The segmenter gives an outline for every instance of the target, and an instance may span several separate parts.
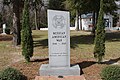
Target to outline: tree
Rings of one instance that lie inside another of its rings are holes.
[[[64,7],[63,1],[65,0],[49,0],[48,8],[50,9],[57,10],[65,10]]]
[[[22,4],[21,6],[21,4],[22,0],[12,0],[13,6],[13,15],[14,13],[13,20],[13,40],[14,38],[13,42],[15,46],[22,44],[21,43],[21,35],[20,30],[21,32],[20,23],[20,12]],[[16,20],[16,23],[14,25],[14,20]]]
[[[103,7],[104,5],[103,9],[105,13],[107,13],[114,14],[115,12],[113,11],[117,11],[118,7],[116,3],[114,2],[119,0],[104,0],[103,3],[104,3]]]
[[[88,4],[89,8],[88,6],[88,12],[94,13],[93,14],[93,19],[92,23],[93,27],[92,30],[92,34],[95,35],[96,26],[99,12],[100,6],[100,0],[89,0]]]
[[[103,4],[103,0],[101,0],[100,3],[100,9],[98,19],[97,28],[96,32],[95,41],[94,53],[94,57],[98,59],[98,63],[100,63],[102,61],[105,51],[105,29],[104,20],[103,16],[104,18]]]
[[[66,8],[70,11],[72,12],[70,13],[75,13],[76,17],[76,22],[75,20],[76,24],[76,30],[79,31],[79,25],[80,27],[80,30],[82,30],[82,25],[81,16],[82,14],[90,12],[89,10],[90,8],[89,4],[90,0],[66,0],[64,3]],[[80,25],[79,24],[79,17],[80,19]]]
[[[2,19],[1,24],[6,24],[7,29],[10,29],[10,26],[12,26],[12,19],[13,15],[12,17],[12,12],[10,4],[11,3],[7,0],[2,0],[1,5],[0,3],[1,7],[1,13],[2,17],[1,15]]]
[[[22,10],[21,11],[23,4],[22,6],[23,0],[3,0],[3,5],[7,5],[8,6],[10,11],[11,11],[10,8],[10,3],[11,3],[13,7],[12,6],[13,12],[13,25],[12,29],[13,39],[13,45],[16,46],[21,44],[21,35],[20,30],[21,32],[21,28],[20,24],[21,26],[20,21],[20,14]],[[3,7],[4,9],[4,6]],[[4,12],[3,11],[3,13],[4,13]],[[9,20],[10,20],[10,19],[9,18]],[[3,19],[3,21],[4,21],[4,20]]]
[[[96,26],[99,13],[100,5],[100,0],[90,0],[88,7],[89,6],[88,10],[89,9],[91,13],[92,11],[94,15],[93,16],[93,28],[92,33],[95,35]],[[104,5],[103,10],[106,15],[107,13],[114,14],[115,13],[114,10],[115,12],[118,8],[115,2],[115,1],[119,1],[117,0],[104,0],[103,3],[103,7]],[[96,20],[95,17],[95,13],[96,15]]]
[[[23,16],[22,21],[23,19],[22,24],[22,54],[25,58],[28,63],[30,61],[30,57],[34,56],[33,55],[33,40],[31,32],[32,33],[30,26],[29,19],[29,0],[25,0],[23,14]]]
[[[36,30],[38,30],[38,21],[37,21],[37,17],[38,17],[38,11],[40,11],[41,8],[43,6],[42,0],[31,0],[30,2],[31,2],[32,7],[34,11],[34,14],[35,14],[34,22],[35,21],[35,28],[36,28]],[[41,7],[39,8],[39,7]],[[39,10],[38,10],[39,9]]]
[[[84,11],[82,10],[86,7],[84,7],[85,3],[85,0],[66,0],[64,3],[66,8],[72,12],[75,12],[76,16],[76,30],[79,31],[79,17],[80,15],[80,20],[81,20],[81,15]],[[80,24],[81,30],[82,28]],[[80,22],[81,22],[81,21],[80,21]]]

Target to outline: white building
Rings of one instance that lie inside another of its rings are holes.
[[[92,30],[93,26],[92,24],[93,18],[93,17],[92,13],[88,13],[90,14],[85,14],[81,15],[82,20],[81,18],[82,23],[81,26],[82,24],[82,30]],[[113,16],[109,14],[106,15],[105,13],[104,18],[106,29],[112,29],[113,27]],[[77,26],[77,22],[75,22],[75,29]],[[79,19],[79,25],[80,25],[80,17]],[[80,26],[79,26],[79,29],[81,29]]]
[[[92,30],[92,26],[93,28],[92,23],[92,14],[85,14],[87,15],[84,14],[80,17],[82,18],[81,22],[82,20],[82,30]]]
[[[110,14],[104,14],[105,25],[106,29],[112,29],[113,27],[113,16]]]

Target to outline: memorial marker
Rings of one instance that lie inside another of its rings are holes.
[[[3,33],[1,34],[6,35],[5,31],[6,27],[6,24],[3,24]]]
[[[80,75],[80,69],[78,65],[71,67],[70,66],[70,23],[69,12],[65,11],[64,11],[48,10],[48,33],[49,49],[49,64],[43,64],[40,68],[40,75],[45,76],[52,75],[56,76],[63,75]]]

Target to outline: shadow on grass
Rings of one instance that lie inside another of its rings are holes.
[[[82,62],[73,64],[70,66],[79,65],[80,69],[80,74],[84,74],[82,70],[83,69],[91,66],[97,63],[98,62],[92,61],[84,61]]]
[[[74,48],[78,47],[79,44],[94,44],[94,36],[92,35],[80,35],[78,36],[71,36],[70,41],[70,47],[74,49]],[[120,32],[115,32],[113,33],[106,33],[106,41],[112,42],[116,41],[120,41]],[[42,39],[44,40],[40,40],[34,41],[34,47],[37,47],[42,46],[44,48],[48,48],[48,39]]]
[[[109,59],[111,60],[102,62],[102,64],[105,64],[110,65],[116,63],[120,60],[120,57],[115,59]]]
[[[78,44],[93,44],[94,41],[92,40],[94,40],[93,35],[81,35],[79,36],[72,36],[70,39],[71,43],[70,41],[70,46],[71,48],[75,48],[78,47]],[[48,39],[43,39],[45,40],[38,40],[34,41],[34,47],[37,47],[42,46],[42,48],[48,48]]]
[[[38,40],[34,41],[34,47],[38,47],[41,46],[43,48],[48,48],[48,39],[43,39],[45,40]]]
[[[42,59],[34,59],[29,62],[42,62],[50,60],[48,59],[50,58],[46,58]]]
[[[75,48],[78,47],[78,44],[93,44],[94,42],[94,36],[92,35],[81,35],[77,36],[72,36],[70,39],[70,46],[71,48]]]
[[[28,80],[27,76],[23,75],[22,76],[22,80]]]
[[[81,67],[80,72],[82,74],[84,74],[82,70],[83,69],[91,66],[95,64],[99,64],[97,62],[93,61],[83,61],[83,62],[72,64],[71,66],[79,65],[80,69]],[[118,62],[120,60],[120,56],[119,58],[113,59],[111,59],[107,61],[101,62],[101,64],[111,65]]]
[[[106,41],[112,42],[119,41],[120,41],[120,32],[116,32],[112,33],[107,33],[106,36]]]

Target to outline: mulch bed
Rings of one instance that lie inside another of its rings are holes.
[[[99,75],[102,69],[102,68],[106,66],[106,64],[97,64],[95,61],[91,60],[86,60],[80,59],[82,60],[76,61],[80,63],[75,63],[74,59],[73,61],[72,59],[71,62],[72,64],[76,64],[80,65],[81,70],[81,74],[85,76],[84,77],[87,79],[85,80],[101,80],[100,75]],[[13,64],[11,66],[19,70],[26,76],[27,76],[28,80],[32,80],[36,78],[35,77],[38,75],[39,69],[42,63],[43,64],[48,64],[48,59],[47,58],[45,59],[34,59],[30,61],[32,62],[28,63],[24,62],[26,61],[20,61]]]
[[[4,35],[0,34],[0,41],[11,41],[12,39],[12,35]]]

